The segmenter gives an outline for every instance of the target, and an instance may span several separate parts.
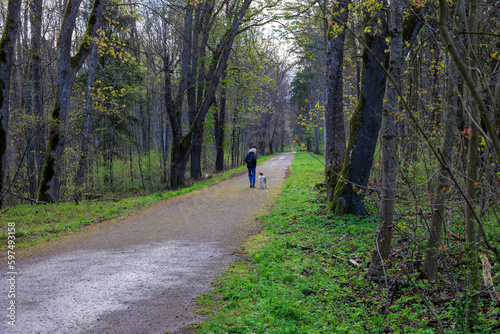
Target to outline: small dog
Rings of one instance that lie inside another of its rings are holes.
[[[260,187],[263,189],[267,189],[267,179],[263,172],[259,172],[259,177]]]

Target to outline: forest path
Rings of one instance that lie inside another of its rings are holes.
[[[6,261],[0,265],[3,278],[0,282],[2,319],[0,326],[0,333],[118,333],[164,333],[168,331],[176,332],[182,326],[202,319],[192,311],[194,297],[209,290],[215,278],[228,264],[246,239],[259,231],[259,225],[254,223],[255,217],[268,213],[281,189],[294,153],[280,154],[257,166],[257,171],[263,171],[269,182],[267,190],[249,188],[247,172],[195,192],[158,202],[130,216],[110,222],[97,225],[52,242],[17,250],[16,307],[16,328],[7,324],[7,291],[9,291]]]

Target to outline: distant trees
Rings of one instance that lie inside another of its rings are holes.
[[[23,27],[11,55],[20,66],[13,69],[10,87],[4,93],[14,92],[10,98],[6,98],[2,114],[14,111],[3,118],[5,135],[2,139],[2,186],[0,200],[15,203],[29,201],[47,203],[72,199],[78,202],[93,192],[155,191],[184,184],[188,168],[191,179],[203,177],[212,171],[239,165],[249,146],[260,146],[259,155],[284,149],[290,123],[287,102],[287,77],[290,67],[272,46],[264,44],[263,33],[259,27],[272,19],[265,10],[276,6],[276,1],[254,9],[251,1],[237,2],[204,1],[182,5],[177,2],[132,4],[118,0],[67,3],[65,8],[56,2],[43,7],[39,0],[30,1],[17,21]],[[7,118],[15,121],[7,128]]]
[[[199,164],[198,158],[202,151],[196,150],[202,131],[202,122],[215,101],[215,95],[221,79],[226,71],[231,49],[235,38],[239,31],[240,25],[252,1],[248,0],[242,3],[240,7],[227,7],[229,23],[226,29],[215,46],[213,55],[207,69],[203,66],[197,68],[198,57],[202,57],[203,53],[199,55],[199,49],[206,47],[201,40],[194,41],[192,24],[194,5],[188,4],[184,23],[179,90],[175,98],[167,95],[167,110],[172,128],[173,140],[171,163],[170,186],[176,188],[185,182],[184,175],[189,151],[194,148],[195,155],[191,155],[191,163]],[[181,131],[182,124],[181,111],[185,94],[189,85],[196,85],[191,81],[194,77],[198,77],[198,99],[195,103],[195,97],[196,88],[191,86],[191,92],[189,96],[191,107],[191,117],[189,130],[183,135]],[[199,19],[208,35],[208,29],[212,27],[215,19],[211,14],[215,9],[210,2],[202,12],[206,16]],[[192,173],[194,177],[198,178],[199,171],[197,167]],[[166,75],[170,75],[171,68],[166,68]],[[203,3],[199,3],[197,7],[200,11]],[[192,42],[195,41],[197,47],[193,47]],[[171,88],[165,90],[172,92]],[[195,147],[191,147],[194,141]],[[206,35],[205,41],[209,39]]]
[[[295,47],[298,54],[298,70],[291,83],[291,92],[290,101],[295,110],[298,119],[294,132],[295,137],[305,144],[307,151],[313,152],[319,154],[324,146],[325,136],[320,136],[320,129],[324,135],[325,119],[326,90],[325,81],[325,47],[324,30],[328,28],[323,21],[324,13],[322,7],[315,5],[308,9],[291,23],[296,37],[293,41]]]

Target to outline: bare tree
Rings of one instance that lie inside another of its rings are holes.
[[[252,2],[252,0],[245,0],[237,10],[213,52],[213,55],[208,68],[206,79],[206,84],[203,88],[202,96],[197,107],[196,113],[186,134],[182,135],[182,121],[181,112],[185,93],[188,83],[189,66],[191,62],[192,53],[190,51],[189,39],[184,38],[181,59],[180,81],[178,93],[174,99],[167,93],[166,96],[166,104],[172,130],[173,140],[172,146],[170,186],[176,188],[185,183],[185,171],[187,160],[191,147],[193,137],[199,129],[202,122],[215,100],[216,90],[227,67],[227,64],[233,43],[247,10]],[[191,27],[192,14],[193,10],[192,5],[188,4],[186,11],[183,36],[189,36]],[[172,70],[171,62],[167,62],[165,67],[166,83],[166,91],[172,93],[170,74]]]
[[[391,245],[394,229],[393,223],[394,217],[394,205],[396,190],[397,168],[397,134],[396,119],[401,109],[397,89],[391,81],[388,81],[385,92],[384,105],[382,112],[382,143],[382,191],[380,207],[380,213],[379,228],[368,274],[372,276],[381,277],[384,273],[384,263],[389,257],[391,249]],[[389,72],[397,85],[400,85],[403,62],[403,5],[402,0],[391,1],[390,8],[390,21],[389,25],[390,49]]]
[[[65,145],[64,125],[67,121],[70,109],[70,102],[71,92],[76,74],[83,64],[91,49],[91,40],[100,24],[104,2],[104,0],[95,0],[93,4],[92,11],[90,12],[86,30],[77,52],[74,56],[71,56],[71,48],[73,32],[76,19],[79,13],[80,0],[68,1],[66,7],[57,44],[58,56],[58,66],[57,87],[54,105],[52,112],[52,123],[50,127],[49,139],[37,197],[37,201],[50,202],[58,201],[59,197],[61,171],[62,165],[62,158]]]
[[[14,51],[20,23],[21,0],[12,0],[8,2],[7,14],[0,44],[0,209],[3,205],[4,176],[7,163],[5,159],[4,161],[7,145],[7,137],[9,114],[9,98],[11,71],[13,63]]]

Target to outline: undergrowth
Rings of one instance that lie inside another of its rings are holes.
[[[198,301],[199,312],[210,316],[192,329],[199,333],[439,333],[438,323],[420,296],[424,296],[437,315],[446,333],[459,333],[463,327],[465,301],[463,291],[458,291],[456,295],[450,295],[451,284],[445,278],[432,286],[419,277],[418,262],[400,258],[406,251],[418,254],[418,247],[405,239],[405,235],[396,233],[392,261],[398,261],[413,270],[405,272],[395,265],[388,270],[388,280],[375,281],[366,277],[377,230],[378,219],[374,216],[362,218],[351,216],[329,216],[325,211],[323,192],[319,193],[315,186],[323,180],[324,165],[306,153],[297,153],[291,168],[292,175],[285,182],[281,196],[271,214],[260,218],[265,227],[263,233],[249,241],[247,257],[234,263],[228,273],[220,278],[212,292],[201,296]],[[479,332],[495,332],[498,328],[498,308],[495,302],[486,297],[481,302],[482,317]]]

